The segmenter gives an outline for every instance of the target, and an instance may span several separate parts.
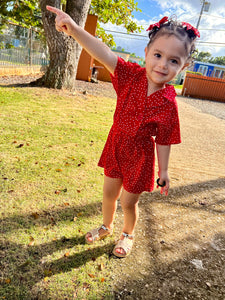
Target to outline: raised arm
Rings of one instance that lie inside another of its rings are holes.
[[[73,37],[89,54],[104,65],[109,71],[109,72],[113,74],[117,63],[117,56],[113,53],[109,47],[86,31],[75,23],[73,19],[67,14],[60,10],[54,7],[50,6],[45,6],[48,10],[56,14],[56,20],[55,18],[56,26],[57,31],[66,33],[68,35]]]

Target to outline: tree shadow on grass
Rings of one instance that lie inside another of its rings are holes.
[[[84,236],[76,236],[72,238],[64,238],[39,245],[29,246],[25,246],[21,244],[12,243],[7,241],[3,242],[0,247],[1,259],[1,276],[2,290],[0,287],[0,293],[3,299],[39,299],[32,290],[36,283],[37,283],[56,274],[69,272],[82,266],[91,261],[95,261],[99,257],[106,254],[111,255],[112,250],[114,243],[112,242],[107,244],[96,246],[90,246],[88,249],[80,251],[81,247],[79,246],[85,244]],[[48,260],[47,257],[55,252],[63,251],[64,248],[66,253],[61,253],[59,258],[55,260]],[[43,290],[40,299],[48,299],[48,292],[46,289],[45,292]]]
[[[97,215],[101,213],[101,203],[97,202],[95,203],[88,204],[84,206],[76,206],[53,208],[49,210],[35,211],[31,213],[27,214],[14,214],[8,217],[3,218],[0,222],[0,233],[5,233],[10,231],[14,231],[20,229],[28,229],[34,226],[42,226],[53,225],[51,226],[57,225],[58,222],[66,221],[73,221],[75,217],[81,215],[82,219]]]
[[[96,202],[85,206],[59,207],[61,208],[40,211],[34,214],[18,214],[3,218],[1,222],[0,230],[2,234],[0,245],[0,261],[1,271],[0,282],[3,286],[0,289],[0,295],[5,299],[33,299],[34,295],[31,291],[34,286],[45,278],[50,277],[56,274],[69,272],[73,269],[77,269],[91,261],[95,260],[99,257],[106,254],[110,255],[113,247],[113,242],[107,244],[103,243],[91,246],[85,244],[85,240],[83,232],[71,238],[63,236],[59,239],[54,239],[47,243],[35,245],[36,240],[28,245],[17,243],[4,239],[4,234],[10,233],[16,236],[21,229],[28,230],[34,226],[55,228],[53,226],[62,226],[60,222],[69,221],[73,222],[74,216],[78,216],[79,220],[86,222],[88,218],[96,216],[101,212],[101,203]],[[46,289],[44,297],[48,299],[47,295],[48,291]],[[51,255],[57,259],[48,258]]]

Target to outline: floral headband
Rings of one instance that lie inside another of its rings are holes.
[[[164,17],[158,22],[150,25],[146,31],[149,31],[155,29],[160,28],[162,24],[164,24],[168,22],[168,17],[166,16]],[[200,34],[198,30],[199,29],[197,29],[190,24],[185,22],[180,23],[182,24],[183,28],[187,30],[187,31],[190,30],[194,33],[194,35],[200,38]]]

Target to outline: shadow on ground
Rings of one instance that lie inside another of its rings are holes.
[[[119,260],[114,261],[114,293],[115,299],[127,299],[165,300],[174,299],[180,300],[187,299],[194,300],[198,299],[205,300],[225,300],[225,287],[224,283],[225,275],[225,199],[224,191],[225,178],[216,179],[171,189],[168,198],[163,197],[156,192],[143,194],[140,203],[140,221],[137,227],[134,249],[130,256],[123,261]]]

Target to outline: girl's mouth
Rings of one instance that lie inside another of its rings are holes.
[[[167,73],[165,73],[158,71],[154,71],[155,73],[161,76],[167,76]]]

